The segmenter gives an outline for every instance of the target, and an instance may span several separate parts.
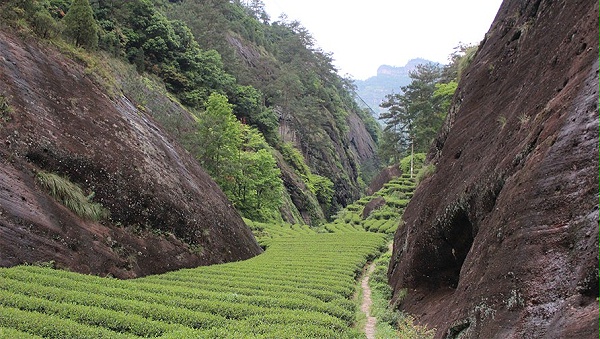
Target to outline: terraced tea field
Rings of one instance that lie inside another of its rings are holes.
[[[265,253],[246,261],[183,270],[132,280],[103,278],[36,266],[22,266],[0,269],[0,338],[363,338],[364,334],[354,327],[358,306],[353,297],[357,287],[357,279],[366,263],[385,251],[388,234],[394,231],[399,222],[401,213],[414,188],[413,180],[405,177],[391,182],[373,196],[362,199],[341,212],[335,222],[318,229],[302,225],[276,225],[247,222],[261,244],[266,247]],[[360,213],[366,203],[377,196],[385,198],[385,205],[363,219]]]
[[[326,229],[331,232],[361,232],[365,231],[388,234],[393,234],[396,230],[401,221],[401,216],[411,197],[416,186],[415,179],[406,174],[385,184],[383,188],[371,196],[364,197],[352,204],[348,205],[345,209],[338,213],[337,218],[331,223],[325,225]],[[377,198],[383,199],[384,203],[369,214],[364,216],[362,214],[366,204]]]
[[[92,338],[187,338],[351,338],[362,337],[360,333],[352,328],[356,310],[356,302],[350,300],[356,288],[356,278],[365,263],[383,249],[385,242],[383,235],[365,233],[343,234],[318,234],[314,233],[269,239],[267,252],[248,261],[178,271],[134,280],[121,280],[84,275],[34,266],[24,266],[0,269],[0,337]]]

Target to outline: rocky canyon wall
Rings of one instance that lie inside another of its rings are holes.
[[[404,214],[404,225],[395,234],[393,255],[388,272],[395,299],[400,308],[415,315],[419,322],[437,329],[436,338],[598,338],[598,1],[505,0],[470,66],[465,70],[454,98],[454,105],[440,134],[432,146],[429,157],[436,168],[435,173],[420,185]]]

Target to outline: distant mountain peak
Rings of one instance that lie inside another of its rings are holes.
[[[377,76],[404,76],[408,75],[408,72],[416,68],[417,65],[429,63],[433,61],[421,58],[416,58],[408,61],[405,66],[398,66],[382,65],[378,68],[377,72]]]
[[[382,65],[378,68],[377,75],[364,80],[358,80],[354,82],[357,87],[357,93],[361,100],[360,105],[365,105],[371,110],[374,117],[378,118],[380,113],[386,110],[379,106],[388,94],[400,92],[402,86],[408,85],[411,81],[409,76],[409,72],[415,69],[417,65],[431,63],[432,61],[421,58],[416,58],[408,61],[405,66],[398,66]]]

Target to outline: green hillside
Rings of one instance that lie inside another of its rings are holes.
[[[309,32],[297,21],[270,21],[260,3],[221,0],[199,1],[134,0],[130,1],[68,0],[9,0],[0,4],[0,27],[56,47],[64,54],[85,65],[91,77],[104,86],[111,97],[125,95],[141,113],[151,116],[197,159],[244,217],[262,221],[282,221],[317,225],[360,196],[363,182],[367,182],[376,170],[373,158],[380,129],[376,121],[356,104],[351,93],[351,81],[338,75],[330,54],[319,49]],[[356,139],[365,140],[361,145],[351,141]]]

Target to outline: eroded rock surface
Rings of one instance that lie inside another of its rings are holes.
[[[490,30],[460,82],[453,108],[429,155],[436,166],[436,173],[420,185],[404,214],[405,225],[396,232],[389,276],[396,296],[405,288],[408,296],[398,304],[403,309],[417,316],[419,322],[437,328],[437,338],[598,338],[598,9],[598,1],[526,1],[506,0],[502,5]]]
[[[399,165],[393,165],[383,169],[374,177],[366,191],[366,195],[371,195],[383,188],[385,184],[393,179],[402,176],[402,171]]]
[[[0,93],[7,100],[9,109],[2,112],[0,133],[0,266],[10,266],[24,263],[47,262],[79,272],[127,278],[158,273],[180,268],[246,259],[258,254],[262,251],[244,222],[217,186],[191,156],[172,140],[152,118],[140,111],[114,87],[111,93],[81,65],[61,55],[52,48],[33,41],[25,41],[10,33],[0,31]],[[100,222],[83,220],[48,195],[34,179],[38,170],[64,175],[89,193],[94,192],[94,200],[110,210],[110,219]]]

